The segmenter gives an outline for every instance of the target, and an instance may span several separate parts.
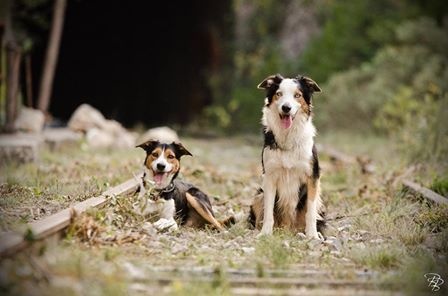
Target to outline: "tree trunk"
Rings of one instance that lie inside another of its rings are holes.
[[[6,93],[5,115],[6,119],[5,126],[5,131],[10,132],[14,131],[14,122],[17,116],[18,98],[20,75],[21,51],[16,39],[12,23],[12,17],[13,1],[11,0],[7,2],[7,9],[5,21],[5,32],[3,42],[3,46],[6,52]]]
[[[27,105],[29,108],[33,108],[33,101],[32,82],[32,72],[31,59],[31,55],[30,53],[26,55],[25,60],[25,65],[26,85],[26,89]]]
[[[55,0],[54,7],[52,25],[50,37],[47,49],[40,87],[37,107],[46,114],[49,107],[53,81],[58,55],[63,26],[66,4],[66,0]]]

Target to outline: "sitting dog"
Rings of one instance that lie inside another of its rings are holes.
[[[312,121],[312,93],[321,91],[317,83],[308,77],[284,78],[278,74],[267,77],[257,87],[266,90],[266,96],[262,119],[264,138],[264,146],[262,152],[262,163],[263,173],[262,188],[252,204],[249,218],[249,222],[256,228],[262,227],[259,236],[271,234],[274,227],[282,227],[295,231],[304,231],[308,238],[319,238],[318,230],[324,225],[322,204],[320,196],[320,169],[314,139],[316,131]]]
[[[146,157],[144,163],[144,171],[139,190],[139,200],[144,203],[141,207],[141,213],[144,215],[155,213],[159,213],[159,220],[153,224],[159,230],[167,229],[172,230],[178,228],[177,221],[182,225],[199,228],[203,227],[208,224],[219,230],[224,230],[223,225],[227,226],[233,223],[233,217],[230,218],[223,222],[218,222],[215,218],[211,204],[208,196],[199,189],[192,185],[176,179],[180,169],[180,160],[182,156],[187,155],[193,156],[182,144],[174,142],[170,144],[162,143],[155,140],[150,140],[137,146],[146,151]],[[149,180],[154,186],[153,190],[147,192],[146,187]],[[149,192],[149,199],[147,196]]]

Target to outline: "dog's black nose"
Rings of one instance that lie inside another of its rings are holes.
[[[166,165],[161,163],[159,163],[157,164],[157,168],[159,171],[163,171],[165,169]]]
[[[291,107],[287,105],[283,105],[282,107],[282,111],[285,113],[288,113],[291,109]]]

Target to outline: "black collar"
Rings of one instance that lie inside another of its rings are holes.
[[[156,200],[159,198],[161,198],[167,200],[172,199],[172,195],[168,193],[170,193],[173,192],[175,188],[173,181],[171,181],[171,183],[166,187],[162,189],[155,189],[154,198],[155,196],[154,200]]]

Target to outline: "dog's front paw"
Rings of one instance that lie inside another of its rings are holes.
[[[264,225],[261,230],[260,233],[258,233],[256,237],[257,239],[262,237],[264,236],[268,236],[272,234],[272,227],[268,227]]]
[[[306,231],[306,236],[307,238],[321,241],[324,241],[324,237],[323,236],[320,232],[314,231]]]
[[[178,229],[178,226],[175,220],[173,219],[169,219],[161,218],[153,224],[155,228],[159,231],[163,231],[167,230],[169,231],[173,231]]]

